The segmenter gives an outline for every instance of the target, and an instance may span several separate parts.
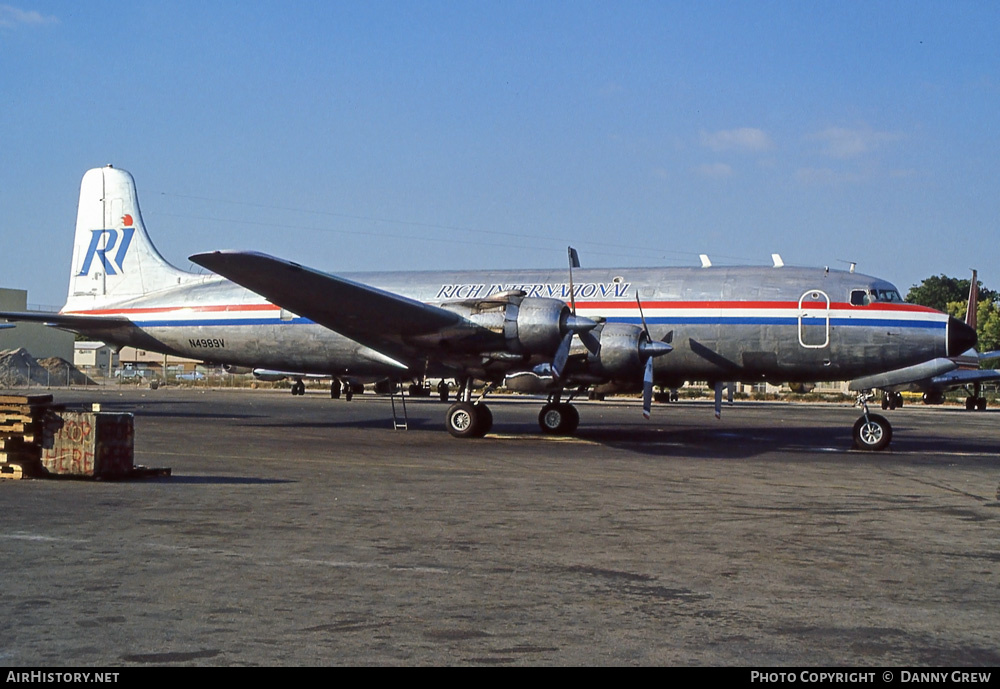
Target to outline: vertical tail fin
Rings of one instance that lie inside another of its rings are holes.
[[[977,271],[973,270],[966,315],[965,323],[975,330],[977,326],[978,294]]]
[[[146,233],[139,208],[134,179],[130,173],[108,166],[89,170],[85,173],[81,186],[68,297],[64,311],[88,310],[123,301],[180,284],[195,275],[173,267],[159,254]]]

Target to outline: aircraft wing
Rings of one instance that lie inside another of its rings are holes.
[[[935,377],[931,379],[931,385],[935,388],[942,388],[946,389],[965,386],[967,384],[1000,381],[1000,370],[986,369],[959,369]]]
[[[926,381],[957,368],[957,364],[949,358],[939,358],[927,362],[904,368],[855,379],[849,382],[849,389],[853,391],[866,390],[876,388],[887,388],[899,385],[914,384]]]
[[[415,364],[422,351],[411,343],[411,339],[460,327],[463,320],[458,314],[399,295],[302,266],[296,263],[256,252],[219,251],[193,255],[190,260],[262,296],[272,303],[335,331],[404,365]]]

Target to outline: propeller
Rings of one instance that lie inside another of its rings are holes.
[[[554,378],[560,378],[568,358],[573,336],[577,334],[583,336],[597,327],[598,323],[594,320],[571,313],[566,318],[564,325],[566,332],[557,349],[551,367]],[[596,342],[596,338],[590,337],[586,338]]]
[[[568,247],[570,312],[563,325],[566,332],[557,349],[551,365],[551,372],[556,379],[560,378],[569,356],[573,336],[577,335],[589,351],[595,354],[600,350],[600,341],[589,332],[598,326],[598,322],[585,317],[577,316],[576,309],[572,269],[580,267],[578,252],[572,247]]]
[[[651,413],[652,391],[654,379],[653,374],[653,358],[671,352],[674,347],[666,342],[652,340],[644,315],[639,294],[637,289],[636,299],[645,337],[639,344],[640,355],[646,358],[643,377],[643,417],[649,420]]]

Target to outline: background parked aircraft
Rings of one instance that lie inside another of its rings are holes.
[[[978,353],[974,347],[957,356],[937,358],[933,360],[895,371],[863,377],[850,382],[850,390],[880,389],[882,393],[882,409],[894,409],[903,403],[902,391],[918,391],[923,393],[924,404],[941,404],[947,391],[962,388],[967,389],[966,410],[986,410],[986,399],[982,394],[982,384],[990,382],[1000,382],[1000,370],[980,369],[981,361],[1000,357],[1000,352]],[[977,271],[973,269],[967,305],[965,322],[973,331],[977,328],[978,288]]]

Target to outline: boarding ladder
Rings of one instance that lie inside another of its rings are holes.
[[[397,413],[397,409],[395,401],[396,392],[394,389],[390,394],[393,418],[394,430],[408,430],[408,420],[405,399],[405,395],[401,382],[398,388],[401,405],[401,420]]]

